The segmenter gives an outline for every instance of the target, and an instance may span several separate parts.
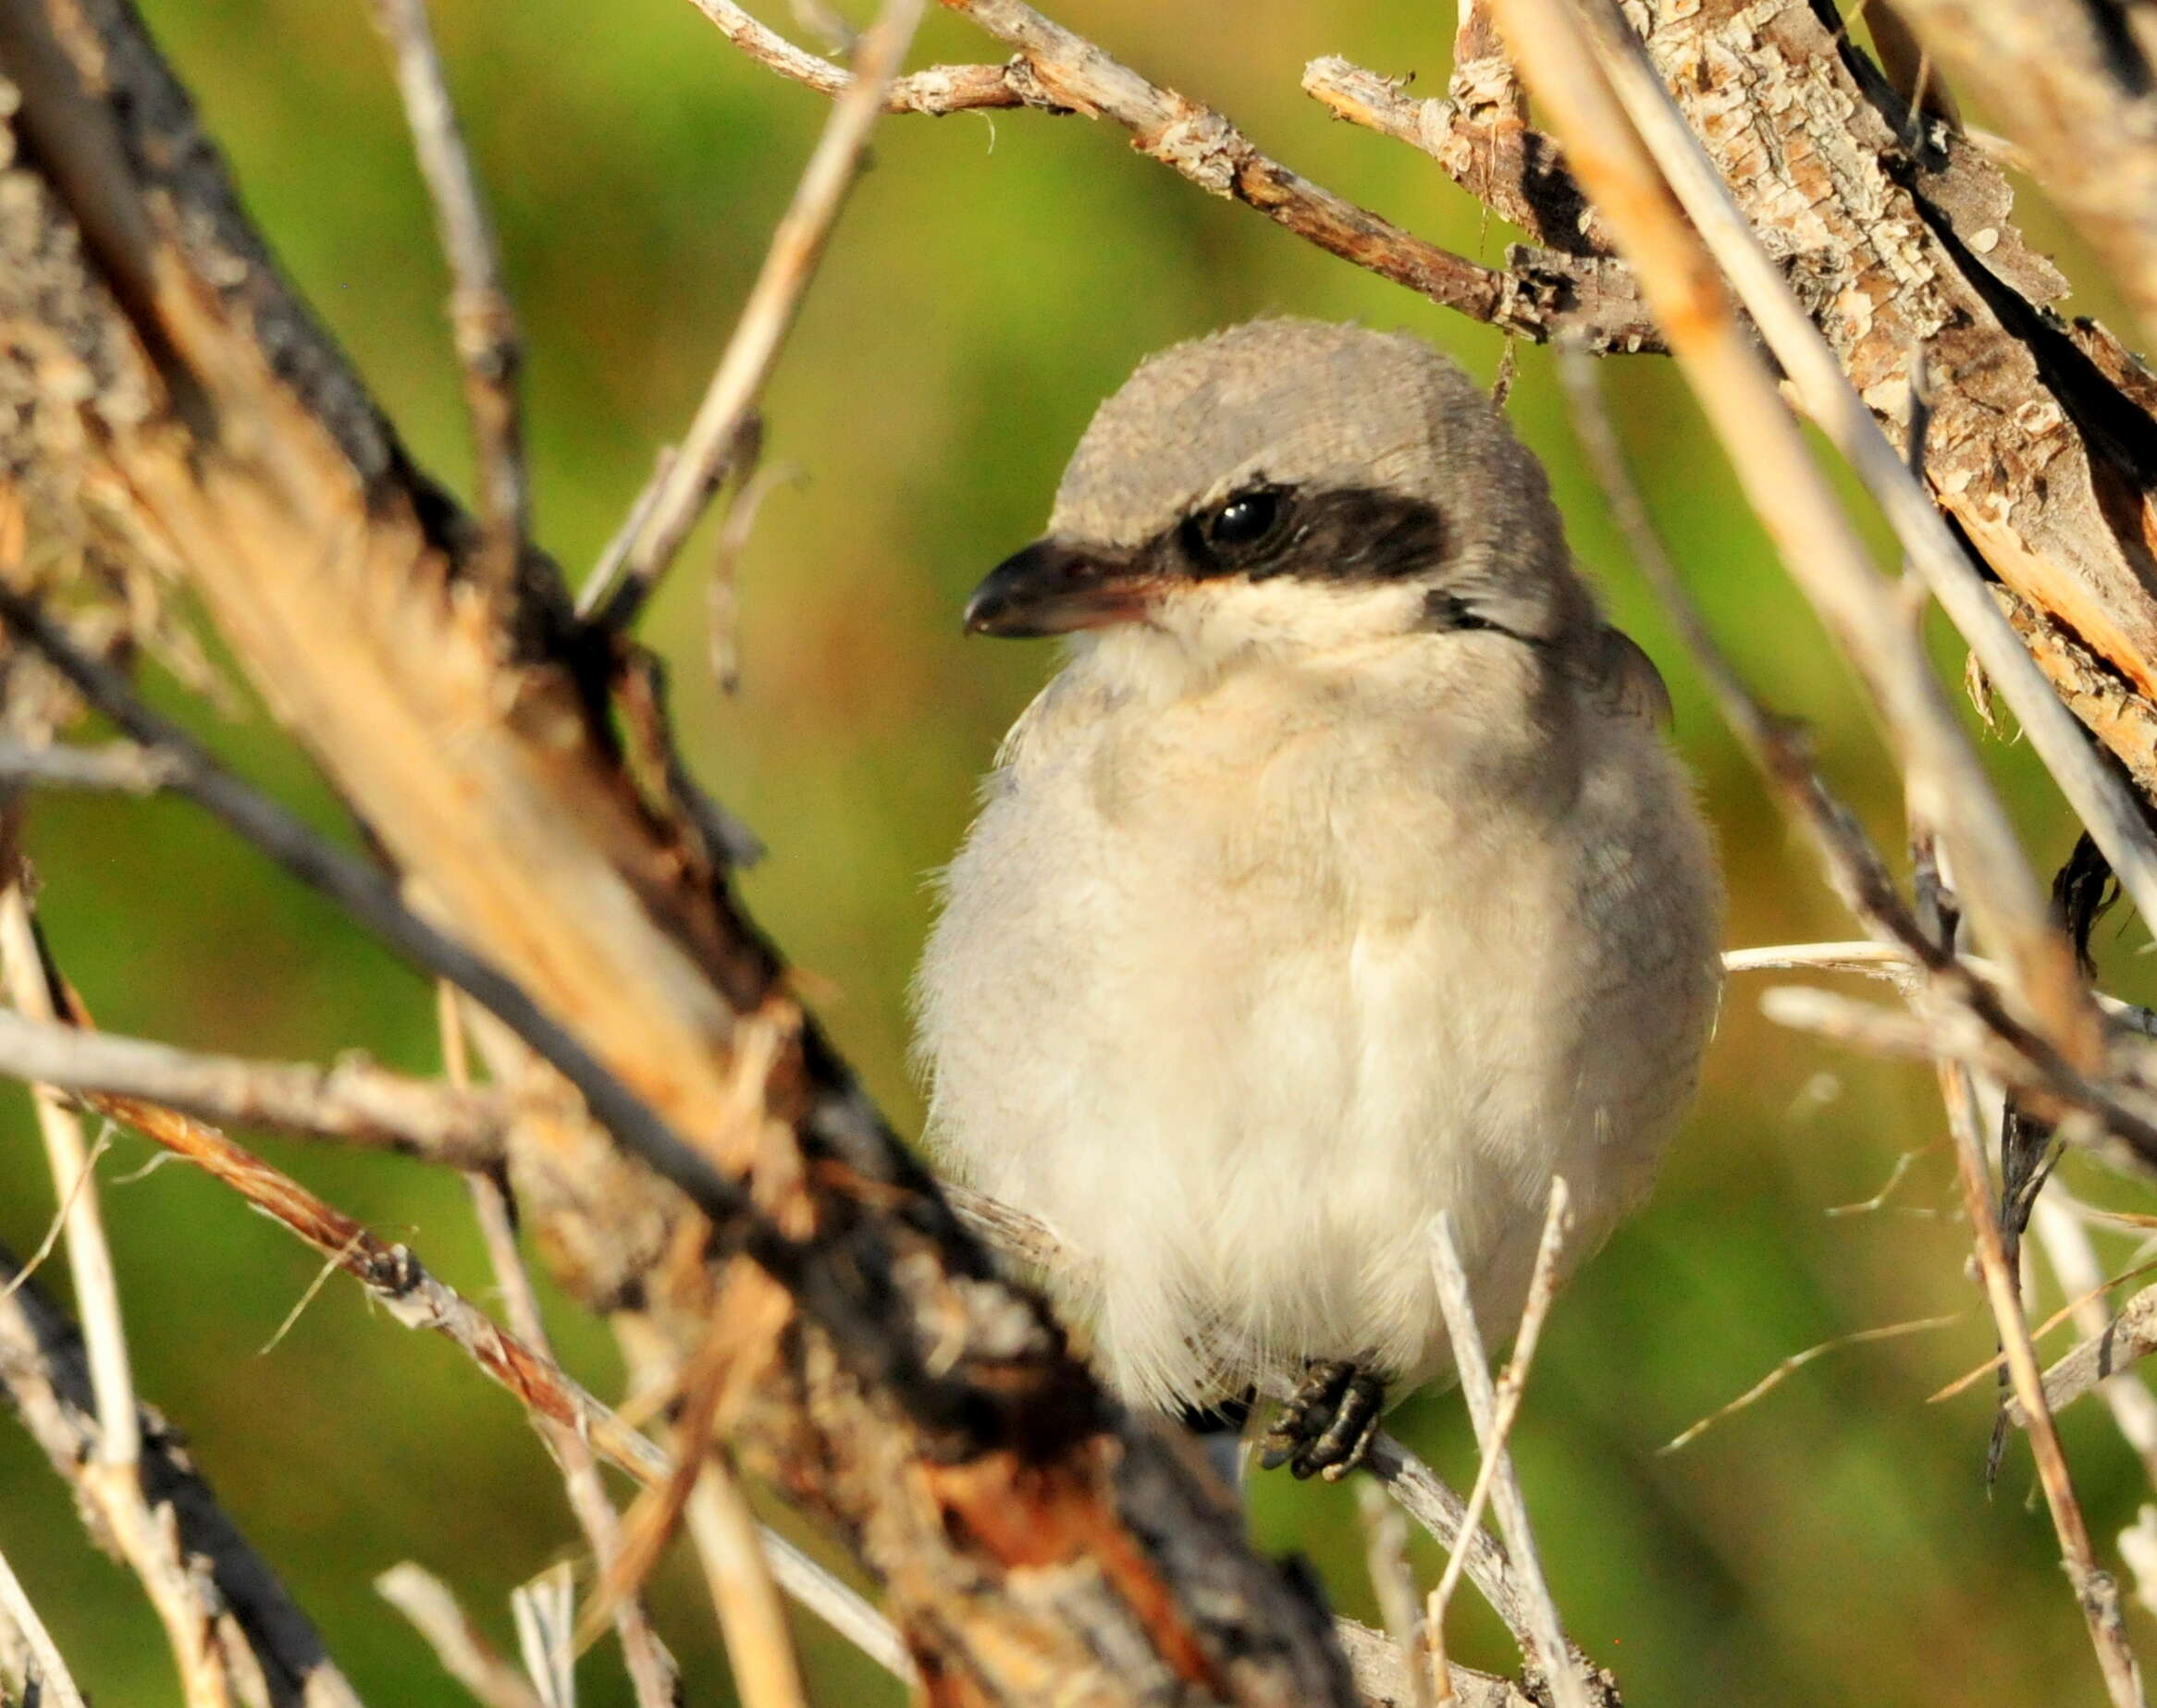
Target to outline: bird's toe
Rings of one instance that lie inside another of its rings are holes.
[[[1337,1481],[1362,1461],[1374,1430],[1385,1395],[1384,1381],[1347,1360],[1315,1360],[1307,1366],[1302,1383],[1261,1440],[1261,1466],[1269,1470],[1286,1466],[1299,1480],[1320,1474],[1329,1481]]]

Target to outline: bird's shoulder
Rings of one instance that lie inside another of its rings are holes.
[[[1603,714],[1635,719],[1667,729],[1672,720],[1672,705],[1667,685],[1658,667],[1645,650],[1626,633],[1607,623],[1598,623],[1581,649],[1575,666],[1575,678],[1592,706]]]

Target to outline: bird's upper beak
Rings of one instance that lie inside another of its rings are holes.
[[[1051,537],[1034,543],[1004,561],[976,588],[964,611],[965,632],[1002,637],[1035,637],[1066,633],[1133,620],[1142,614],[1152,578],[1125,553],[1111,548],[1068,543]]]

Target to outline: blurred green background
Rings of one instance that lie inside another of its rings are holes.
[[[1152,349],[1255,313],[1286,311],[1415,328],[1489,378],[1499,339],[1324,255],[1134,154],[1114,128],[1021,113],[887,121],[769,397],[769,453],[805,476],[771,498],[742,568],[742,691],[721,699],[706,667],[702,541],[692,547],[647,621],[673,665],[685,745],[705,780],[771,847],[746,887],[884,1105],[911,1131],[919,1103],[905,1063],[905,986],[929,916],[925,876],[950,854],[998,734],[1053,663],[1045,647],[961,642],[954,616],[978,574],[1038,530],[1061,464],[1092,407]],[[1651,1207],[1583,1274],[1550,1327],[1516,1442],[1547,1565],[1572,1631],[1642,1704],[2099,1701],[2098,1682],[2019,1444],[1991,1497],[1979,1475],[1990,1411],[1982,1391],[1937,1407],[1924,1396],[1987,1356],[1929,1074],[1861,1063],[1761,1023],[1756,977],[1732,986],[1704,1096]],[[700,392],[826,106],[740,57],[684,0],[444,0],[437,18],[524,315],[541,537],[575,573],[589,562]],[[142,1392],[177,1419],[234,1512],[324,1626],[331,1647],[373,1702],[458,1698],[369,1580],[407,1556],[442,1573],[500,1639],[509,1588],[578,1547],[554,1475],[514,1408],[445,1346],[396,1329],[335,1279],[267,1351],[317,1266],[290,1237],[183,1166],[140,1173],[149,1147],[121,1135],[107,1160],[108,1202]],[[466,489],[470,464],[441,308],[447,280],[364,0],[151,0],[146,10],[231,155],[256,217],[425,461]],[[428,991],[327,911],[178,807],[54,799],[38,806],[33,842],[56,951],[106,1025],[206,1047],[320,1059],[354,1046],[423,1072],[435,1057]],[[1335,123],[1296,90],[1302,64],[1326,52],[1442,87],[1450,20],[1398,0],[1200,8],[1091,0],[1058,15],[1161,80],[1212,101],[1298,169],[1464,252],[1495,261],[1510,237],[1411,151]],[[1605,366],[1607,393],[1678,560],[1756,684],[1814,727],[1825,762],[1892,846],[1901,842],[1894,782],[1852,685],[1769,553],[1670,365],[1641,358]],[[1547,353],[1523,348],[1510,414],[1551,466],[1574,543],[1621,618],[1663,665],[1729,866],[1732,944],[1853,935],[1723,731],[1621,550],[1571,440]],[[11,1425],[0,1429],[0,1540],[104,1708],[176,1700],[157,1628],[129,1579],[85,1544],[58,1483]],[[459,1184],[411,1165],[265,1141],[268,1153],[478,1296],[488,1293]],[[1251,1498],[1263,1544],[1312,1556],[1343,1609],[1373,1615],[1348,1493],[1258,1477]],[[2102,1412],[2085,1405],[2065,1420],[2082,1495],[2104,1549],[2150,1493]],[[1657,1447],[1797,1351],[1846,1332],[1962,1309],[1953,1329],[1832,1353],[1675,1456]],[[680,1559],[657,1584],[656,1610],[698,1704],[733,1700],[707,1605]],[[0,1238],[27,1252],[51,1215],[51,1191],[18,1095],[0,1142]],[[2047,870],[2067,853],[2072,828],[2023,747],[1991,738],[1986,751]],[[265,720],[197,714],[226,751],[296,801],[321,809],[321,790]],[[890,1684],[807,1622],[802,1635],[820,1703],[897,1702]],[[1418,1399],[1397,1417],[1403,1433],[1464,1484],[1473,1461],[1457,1401]],[[603,1333],[565,1307],[554,1312],[566,1358],[605,1393],[619,1380]],[[2102,933],[2108,982],[2147,999],[2139,928]],[[934,17],[914,61],[1000,56],[955,19]],[[1466,1659],[1507,1666],[1503,1639],[1462,1594],[1455,1645]],[[1870,1197],[1910,1149],[1920,1150],[1890,1209],[1840,1219],[1824,1210]],[[584,1665],[588,1702],[627,1701],[606,1646]],[[2041,209],[2026,223],[2087,274]],[[2076,306],[2122,319],[2099,289]]]

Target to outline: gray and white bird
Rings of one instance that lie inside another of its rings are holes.
[[[1523,1303],[1552,1175],[1565,1176],[1579,1222],[1569,1254],[1584,1256],[1641,1198],[1693,1091],[1719,1000],[1719,883],[1688,780],[1662,739],[1669,701],[1647,657],[1605,621],[1572,563],[1542,470],[1465,374],[1414,337],[1275,318],[1178,346],[1149,361],[1092,418],[1060,486],[1047,535],[995,569],[966,608],[969,633],[1069,636],[1068,660],[1002,743],[978,819],[952,864],[917,987],[919,1052],[931,1079],[930,1142],[970,1185],[1048,1224],[1065,1253],[1049,1280],[1069,1314],[1091,1326],[1097,1362],[1128,1400],[1169,1410],[1239,1409],[1254,1391],[1297,1395],[1265,1440],[1265,1462],[1337,1476],[1360,1458],[1383,1403],[1452,1368],[1431,1267],[1430,1223],[1449,1210],[1484,1333],[1507,1338]]]

